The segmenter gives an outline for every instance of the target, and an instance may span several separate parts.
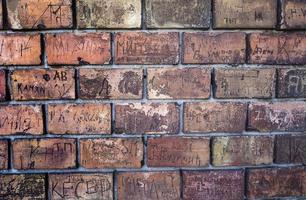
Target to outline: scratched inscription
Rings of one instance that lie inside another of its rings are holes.
[[[49,191],[51,196],[51,200],[79,199],[86,200],[113,200],[113,179],[112,174],[108,173],[100,174],[102,173],[96,174],[53,174],[49,175]]]
[[[286,29],[302,29],[306,28],[306,1],[302,0],[283,0],[282,3],[282,13],[281,24],[281,28]]]
[[[6,140],[0,140],[0,170],[3,170],[8,168],[8,141]],[[1,194],[1,190],[0,192]]]
[[[5,72],[6,71],[0,70],[0,101],[5,100],[6,96],[6,79]]]
[[[118,173],[118,198],[121,200],[134,200],[138,199],[155,200],[176,200],[180,199],[180,177],[179,172],[135,172],[131,173]]]
[[[278,91],[277,96],[282,98],[293,97],[297,98],[300,97],[306,97],[306,70],[302,68],[296,69],[298,68],[293,68],[295,69],[280,69],[278,75]]]

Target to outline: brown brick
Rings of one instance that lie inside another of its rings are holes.
[[[292,33],[285,33],[281,34],[273,33],[252,33],[249,38],[250,40],[250,49],[251,51],[249,57],[249,63],[258,64],[306,64],[306,34],[302,33]]]
[[[40,47],[41,42],[40,35],[38,34],[32,34],[20,33],[18,34],[0,34],[1,53],[0,54],[0,65],[37,65],[41,64],[41,45]]]
[[[6,78],[5,71],[1,70],[0,71],[0,101],[1,101],[5,100],[6,96]]]
[[[155,200],[165,199],[170,200],[176,200],[180,199],[180,175],[178,171],[170,172],[164,171],[162,172],[128,172],[124,173],[122,172],[118,174],[118,199],[123,200],[134,200],[138,199]]]
[[[115,63],[118,64],[177,64],[179,59],[179,34],[176,32],[149,33],[147,32],[122,32],[115,35]]]
[[[277,1],[273,0],[258,0],[254,1],[236,0],[214,0],[214,27],[217,28],[274,28],[277,22]]]
[[[216,132],[241,132],[245,130],[246,122],[247,109],[247,105],[243,103],[227,102],[223,102],[219,103],[215,102],[198,102],[194,103],[185,103],[184,108],[184,133],[200,133],[205,132],[203,133]]]
[[[75,74],[73,69],[63,68],[59,68],[57,69],[42,69],[20,70],[16,70],[12,73],[11,78],[11,86],[12,88],[11,93],[12,99],[17,100],[36,100],[59,99],[75,99],[75,82],[74,78]]]
[[[76,199],[93,200],[113,200],[113,178],[111,173],[88,173],[84,174],[76,173],[71,174],[49,174],[49,189],[50,199],[53,200]]]
[[[141,28],[141,0],[77,0],[77,20],[79,28]]]
[[[145,104],[139,103],[123,103],[125,104],[116,105],[115,110],[115,132],[120,133],[151,134],[177,133],[178,133],[179,129],[179,109],[177,105],[173,103],[149,103]]]
[[[183,199],[190,199],[198,200],[202,199],[209,200],[226,200],[244,200],[244,170],[222,170],[217,171],[183,171]]]
[[[271,98],[274,92],[275,84],[274,85],[275,79],[275,69],[270,68],[265,69],[259,68],[244,68],[221,68],[215,70],[216,91],[215,98]]]
[[[306,120],[305,122],[306,114],[306,106],[305,102],[282,102],[278,103],[254,103],[249,106],[248,128],[252,130],[257,130],[261,132],[282,131],[293,131],[291,132],[300,131],[304,131],[306,126]]]
[[[43,125],[42,110],[40,106],[20,105],[13,105],[3,106],[4,105],[0,106],[0,135],[13,135],[20,134],[24,135],[28,134],[37,135],[43,134]]]
[[[139,68],[135,69],[99,69],[80,69],[80,98],[85,99],[141,99],[143,94],[142,95],[143,81],[143,70]]]
[[[283,0],[282,3],[282,9],[281,24],[281,28],[284,29],[305,29],[306,27],[306,2],[302,0]]]
[[[276,137],[275,148],[275,162],[278,163],[306,163],[306,136],[302,135],[280,135]]]
[[[273,137],[265,136],[239,136],[235,137],[217,137],[213,139],[212,146],[213,165],[218,166],[229,166],[250,165],[271,164],[273,161],[273,152],[274,142]]]
[[[284,98],[299,98],[306,97],[306,69],[302,68],[289,68],[285,69],[279,69],[278,72],[278,86],[277,97]]]
[[[18,139],[12,142],[13,150],[13,167],[18,170],[39,169],[57,169],[76,168],[76,139],[58,138],[46,138],[44,139]]]
[[[106,64],[110,62],[111,56],[111,51],[110,33],[59,33],[55,34],[46,34],[46,52],[48,60],[48,64],[52,65],[65,64],[77,65],[82,64]]]
[[[8,147],[8,141],[6,140],[0,140],[0,170],[3,170],[8,169],[8,161],[9,157],[8,152],[9,152]],[[0,198],[1,196],[1,188],[0,190]]]
[[[245,53],[246,47],[245,38],[245,34],[241,32],[213,33],[202,33],[198,32],[196,33],[184,33],[184,44],[183,63],[188,64],[210,64],[215,63],[234,64],[245,63]]]
[[[163,137],[159,138],[148,138],[147,157],[147,165],[150,167],[201,167],[208,166],[210,158],[210,143],[209,138],[204,138],[192,137],[194,138],[186,137]]]
[[[0,199],[7,200],[42,200],[46,199],[47,195],[45,191],[45,187],[46,179],[45,175],[35,174],[9,174],[3,175],[5,174],[0,174]]]
[[[141,168],[143,156],[143,143],[141,138],[106,138],[102,139],[82,139],[80,142],[80,164],[85,168],[89,168],[93,169],[94,168]]]
[[[111,134],[111,108],[110,104],[54,104],[48,106],[48,132],[54,134]]]
[[[72,0],[38,0],[40,1],[34,0],[6,0],[8,9],[8,19],[9,27],[13,29],[40,29],[67,28],[71,28],[73,24],[72,10],[71,8],[72,4]]]
[[[210,24],[211,4],[211,0],[200,0],[202,1],[194,0],[185,1],[177,0],[146,0],[145,5],[146,3],[146,22],[148,28],[209,28]]]
[[[247,195],[249,199],[265,198],[278,197],[297,196],[306,195],[306,170],[302,167],[298,167],[296,168],[285,168],[263,169],[255,169],[249,170],[248,175],[248,188]]]
[[[186,99],[190,98],[195,99],[206,99],[210,97],[211,77],[211,72],[210,68],[201,68],[197,67],[179,68],[172,67],[170,68],[150,68],[147,70],[148,82],[148,99]]]

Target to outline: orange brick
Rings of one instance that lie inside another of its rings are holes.
[[[305,1],[297,0],[283,0],[282,3],[281,25],[281,28],[284,29],[305,29],[306,27],[306,3]]]
[[[0,101],[5,100],[6,96],[6,78],[5,71],[1,70],[0,71]]]
[[[8,141],[6,140],[0,140],[0,170],[4,170],[8,168],[8,161],[9,157],[8,152],[9,152],[8,145]],[[0,198],[1,196],[1,188],[0,190]]]

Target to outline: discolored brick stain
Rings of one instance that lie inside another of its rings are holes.
[[[137,199],[156,200],[164,199],[171,200],[176,200],[180,199],[180,176],[179,172],[175,171],[169,172],[171,171],[165,171],[161,172],[121,172],[117,174],[118,182],[118,199],[123,200],[133,200]]]
[[[303,0],[285,0],[283,1],[282,2],[281,22],[281,28],[284,29],[305,29],[306,27],[306,2]]]
[[[45,192],[45,187],[46,179],[45,175],[37,174],[0,174],[0,197],[1,199],[26,200],[33,200],[31,199],[40,200],[45,200],[47,196]]]
[[[235,200],[244,200],[244,170],[210,170],[208,171],[183,171],[183,199],[197,199],[214,200],[218,199]]]
[[[115,107],[115,133],[138,134],[169,134],[178,133],[179,129],[179,109],[177,105],[173,103],[148,103],[144,104],[140,103],[126,103],[122,104],[117,104]]]
[[[141,0],[77,0],[77,22],[79,28],[140,28],[141,24]]]
[[[9,157],[8,153],[9,153],[8,145],[8,141],[6,140],[0,140],[0,170],[4,170],[8,169],[8,165]],[[1,188],[0,190],[0,198],[1,196]]]
[[[146,10],[146,24],[148,28],[209,28],[210,24],[211,4],[211,0],[191,0],[187,1],[175,0],[145,0]]]
[[[200,99],[205,99],[209,98],[210,94],[211,74],[211,69],[209,68],[187,67],[189,68],[176,68],[172,67],[168,68],[147,68],[148,88],[148,99],[187,99],[191,98]]]
[[[300,196],[306,195],[306,170],[302,167],[294,167],[290,168],[281,168],[259,169],[252,169],[248,170],[248,174],[247,179],[248,186],[247,197],[250,199],[268,198],[277,197]]]
[[[4,70],[0,70],[0,101],[2,101],[6,99],[6,77],[5,72]]]
[[[141,138],[106,138],[102,139],[82,139],[80,142],[80,165],[85,168],[89,169],[106,168],[141,168],[142,164],[143,156],[143,143]]]

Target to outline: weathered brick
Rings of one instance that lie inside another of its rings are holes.
[[[269,68],[264,69],[260,68],[219,68],[215,70],[216,93],[215,94],[216,98],[271,98],[274,92],[275,84],[274,85],[275,79],[275,69]]]
[[[184,133],[200,133],[205,132],[203,133],[216,132],[241,132],[245,130],[246,125],[247,105],[243,103],[236,102],[219,102],[221,103],[213,102],[198,102],[194,103],[185,103],[184,108]]]
[[[293,131],[291,132],[300,131],[304,131],[306,126],[306,104],[303,102],[281,102],[279,103],[254,103],[249,105],[248,128],[252,130],[257,130],[261,132],[284,131]]]
[[[111,108],[110,104],[52,104],[48,106],[48,132],[52,134],[111,134]]]
[[[18,170],[39,169],[57,169],[76,168],[76,139],[58,138],[46,138],[44,139],[18,139],[12,142],[13,150],[13,167]]]
[[[124,173],[122,172],[118,174],[118,199],[123,200],[133,200],[137,199],[156,200],[164,199],[171,200],[176,200],[180,199],[180,175],[178,171],[170,172],[164,171],[162,172],[128,172]]]
[[[59,99],[75,99],[75,83],[74,76],[75,78],[75,73],[73,69],[63,68],[59,68],[57,69],[42,69],[20,70],[15,70],[11,75],[11,88],[12,86],[11,95],[12,99],[17,100],[36,100]]]
[[[143,70],[139,68],[137,69],[99,69],[80,69],[80,98],[85,99],[141,99],[143,94],[142,92],[143,84]]]
[[[48,64],[52,65],[67,64],[75,65],[84,64],[107,64],[111,59],[111,50],[110,33],[57,33],[55,34],[46,34],[46,51],[48,62]]]
[[[28,134],[37,135],[43,134],[43,123],[42,110],[40,106],[22,105],[10,105],[6,106],[2,105],[1,107],[0,105],[0,135],[13,135],[20,134],[24,135]]]
[[[147,32],[122,32],[115,35],[115,63],[118,64],[177,64],[179,59],[179,34],[176,32],[149,33]]]
[[[34,0],[6,0],[8,9],[8,19],[9,27],[13,29],[40,29],[67,28],[71,28],[73,23],[72,10],[71,8],[72,4],[72,0],[38,0],[40,1]]]
[[[278,163],[306,163],[306,136],[302,135],[280,135],[276,137],[275,148],[275,162]]]
[[[218,171],[183,171],[183,199],[192,199],[219,200],[244,200],[244,170],[222,170]]]
[[[178,133],[179,129],[179,109],[177,105],[173,103],[149,103],[145,104],[139,103],[123,103],[115,106],[115,132],[120,133],[151,134],[177,133]]]
[[[213,139],[212,146],[213,165],[218,166],[229,166],[250,165],[271,164],[273,161],[273,152],[274,142],[273,137],[265,136],[240,136],[236,137],[217,137]]]
[[[247,195],[249,199],[269,198],[274,197],[300,196],[306,195],[306,170],[302,167],[297,167],[295,168],[288,168],[256,169],[252,169],[248,171],[247,181],[248,187]]]
[[[150,167],[201,167],[209,165],[210,155],[210,143],[209,138],[187,137],[161,137],[159,138],[149,138],[147,146],[147,165]]]
[[[292,33],[281,33],[283,34],[275,33],[252,33],[249,38],[250,46],[250,50],[251,50],[248,61],[249,63],[258,64],[306,64],[306,33]]]
[[[210,97],[211,77],[211,72],[210,68],[189,67],[187,68],[150,68],[147,70],[148,84],[148,99],[186,99],[190,98],[195,99],[206,99]]]
[[[17,34],[13,33],[15,34],[0,34],[1,53],[0,54],[0,65],[37,65],[41,64],[41,38],[39,34],[31,34],[21,33]]]
[[[0,101],[1,101],[5,100],[6,96],[6,78],[5,71],[1,70],[0,71]]]
[[[113,178],[111,173],[86,173],[82,174],[78,173],[71,174],[49,174],[49,189],[50,199],[53,200],[76,199],[93,200],[113,200]]]
[[[8,161],[9,157],[8,152],[9,152],[8,147],[8,141],[6,140],[0,140],[0,170],[4,170],[8,168]],[[1,188],[0,190],[0,198],[1,196]]]
[[[210,24],[211,4],[211,0],[200,0],[202,1],[194,0],[185,1],[177,0],[146,0],[145,4],[146,6],[146,22],[148,28],[209,28]]]
[[[209,64],[216,63],[235,64],[244,63],[246,55],[245,53],[246,47],[245,37],[245,33],[239,32],[212,33],[202,33],[198,32],[196,33],[184,33],[184,42],[183,63],[188,64]]]
[[[45,189],[46,178],[45,175],[35,174],[9,174],[3,175],[5,174],[0,174],[0,199],[7,200],[28,200],[32,199],[39,200],[45,200],[47,196]]]
[[[141,0],[77,0],[77,22],[79,28],[141,28]]]
[[[282,98],[293,98],[306,97],[306,69],[302,68],[289,68],[285,69],[279,69],[278,72],[278,84],[277,97]]]
[[[306,27],[306,2],[303,0],[283,0],[282,3],[281,25],[281,28],[284,29],[305,29]]]
[[[0,29],[3,29],[3,5],[2,7],[3,3],[2,0],[0,0]]]
[[[105,138],[103,139],[82,139],[80,142],[80,163],[83,167],[92,169],[95,168],[141,168],[143,156],[143,143],[141,138]]]
[[[273,0],[259,0],[253,1],[247,0],[249,1],[241,0],[214,0],[214,27],[217,28],[274,28],[277,22],[277,1]]]

